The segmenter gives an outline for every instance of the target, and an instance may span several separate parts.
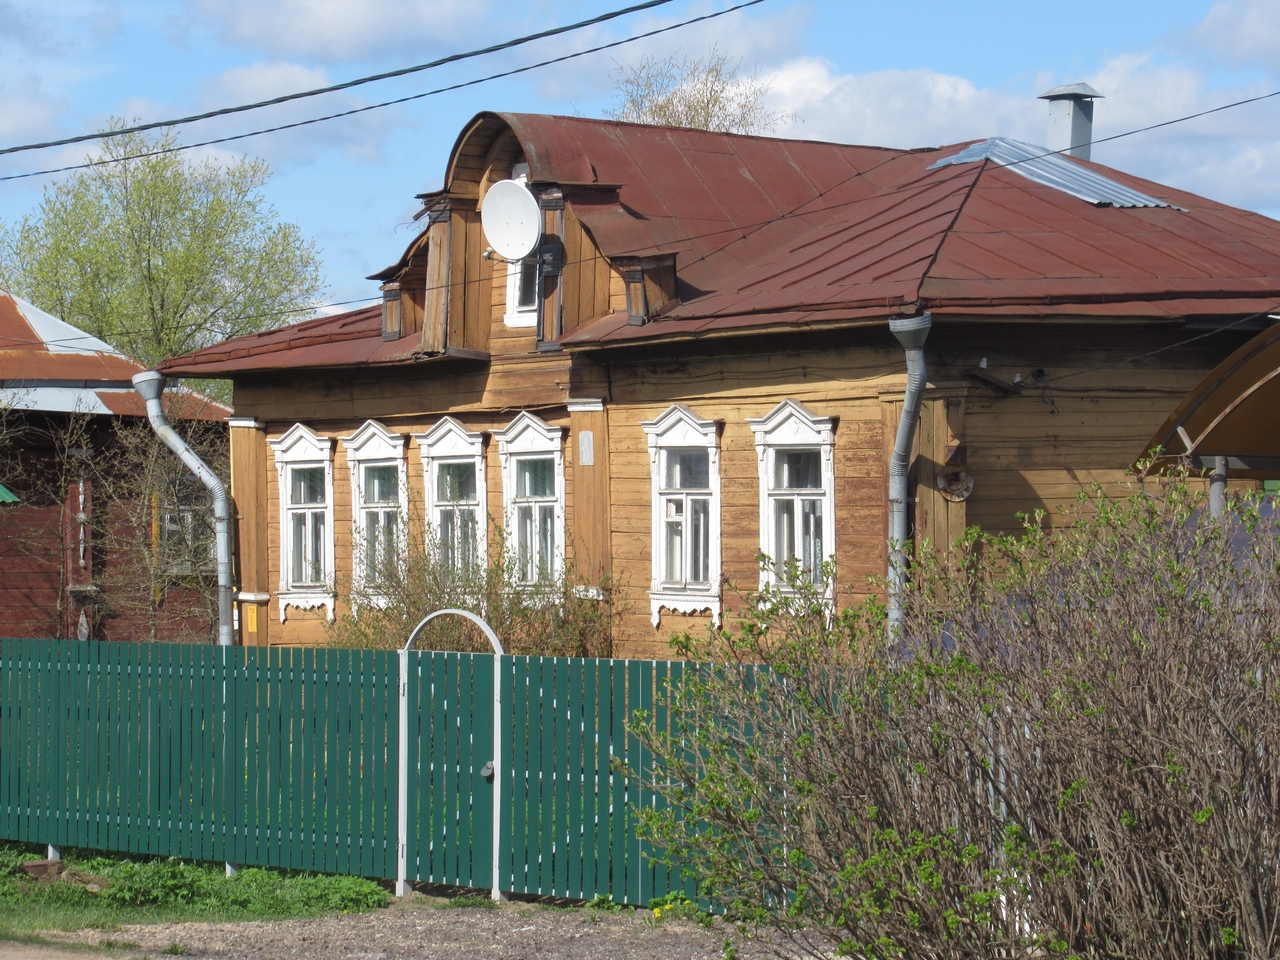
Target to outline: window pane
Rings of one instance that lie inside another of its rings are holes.
[[[674,504],[668,502],[668,519],[665,525],[666,539],[665,562],[665,580],[672,582],[680,582],[684,580],[683,560],[684,552],[684,525],[682,521],[682,511],[674,511],[670,509]]]
[[[709,549],[710,501],[703,499],[690,499],[690,553],[688,579],[691,582],[705,583],[709,581]]]
[[[383,553],[387,558],[394,555],[397,541],[398,519],[398,513],[393,510],[382,510],[381,515],[381,541]]]
[[[477,560],[478,534],[477,513],[473,510],[458,510],[458,550],[460,562],[467,567],[475,566]]]
[[[534,308],[536,304],[537,290],[537,257],[529,257],[520,264],[519,288],[517,302],[517,309],[524,310]]]
[[[665,485],[667,489],[707,489],[709,485],[709,453],[705,450],[671,450],[666,453],[666,472]]]
[[[291,550],[290,583],[300,583],[305,582],[306,514],[299,511],[291,516]]]
[[[816,583],[821,579],[821,565],[824,559],[822,519],[822,501],[807,499],[802,501],[802,551],[801,558],[803,568],[810,573],[811,580]]]
[[[521,460],[517,462],[517,496],[523,498],[546,497],[555,496],[555,483],[554,460],[550,458]]]
[[[548,505],[539,506],[539,542],[538,573],[539,577],[549,577],[552,573],[552,565],[555,554],[555,507]]]
[[[457,549],[458,539],[457,515],[455,510],[446,508],[439,511],[438,516],[438,531],[439,541],[438,545],[442,563],[445,569],[458,569],[459,558]]]
[[[476,502],[476,467],[474,463],[446,463],[439,465],[437,481],[437,501],[442,502]]]
[[[384,503],[395,503],[398,499],[398,467],[394,465],[371,465],[364,468],[363,496],[365,504]]]
[[[325,520],[324,514],[320,512],[309,512],[307,516],[311,533],[308,578],[311,583],[322,583],[325,578],[324,562]]]
[[[324,467],[310,467],[306,468],[293,468],[290,472],[290,503],[294,505],[315,504],[321,504],[325,503],[324,472]]]
[[[774,500],[775,520],[775,555],[773,559],[779,564],[785,563],[795,558],[795,505],[793,500],[789,499]]]
[[[775,466],[774,489],[821,489],[820,455],[817,451],[805,450],[790,451],[784,450],[775,452]]]
[[[517,553],[519,577],[522,582],[532,582],[536,577],[534,573],[535,567],[535,537],[534,510],[532,506],[522,506],[517,509]]]

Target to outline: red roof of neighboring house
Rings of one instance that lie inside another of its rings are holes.
[[[772,328],[881,321],[889,316],[930,310],[937,316],[1181,319],[1192,316],[1241,315],[1280,308],[1280,222],[1083,161],[1053,158],[1059,178],[1096,181],[1168,205],[1128,207],[1095,204],[1051,183],[1025,176],[1040,160],[1007,162],[978,142],[914,151],[746,136],[570,117],[517,114],[481,114],[458,139],[451,171],[477,124],[506,123],[521,142],[532,181],[560,183],[566,200],[608,258],[675,254],[682,299],[641,327],[607,315],[564,336],[564,345],[584,347]],[[258,368],[273,354],[276,368],[318,365],[322,339],[356,338],[357,317],[368,320],[367,346],[342,348],[352,362],[405,361],[404,347],[381,343],[374,309],[313,322],[199,351],[165,367],[175,373],[199,367],[211,376]],[[938,164],[975,151],[985,159]]]
[[[145,404],[132,386],[132,376],[147,369],[105,342],[49,314],[22,299],[0,290],[0,404],[16,409],[63,413],[77,413],[145,417]],[[224,420],[230,412],[229,408],[190,390],[176,390],[167,397],[172,417]]]

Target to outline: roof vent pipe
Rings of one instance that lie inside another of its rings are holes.
[[[1093,100],[1104,97],[1086,83],[1077,83],[1057,86],[1037,98],[1049,101],[1049,121],[1048,146],[1050,150],[1086,160],[1090,160],[1090,148],[1093,137]]]
[[[893,642],[899,635],[903,618],[902,595],[906,574],[906,558],[904,550],[907,539],[908,476],[912,449],[927,379],[927,371],[923,348],[932,324],[931,314],[925,312],[922,316],[890,319],[890,330],[905,350],[907,369],[907,385],[889,470],[888,617],[889,638]]]
[[[219,622],[218,645],[229,646],[234,644],[232,567],[230,535],[230,501],[225,487],[220,479],[178,434],[168,422],[162,409],[161,398],[166,380],[158,371],[147,371],[135,375],[132,379],[135,389],[145,401],[149,422],[157,435],[200,480],[212,495],[215,526]]]

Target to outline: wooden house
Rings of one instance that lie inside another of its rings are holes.
[[[673,632],[702,628],[776,573],[757,558],[796,559],[806,570],[831,557],[845,597],[868,592],[886,571],[886,479],[907,380],[903,349],[889,332],[890,319],[932,315],[925,351],[929,371],[915,447],[910,512],[915,540],[949,543],[969,525],[1014,532],[1021,512],[1053,509],[1092,480],[1111,490],[1182,396],[1280,306],[1280,223],[1091,163],[998,139],[914,151],[765,138],[567,117],[481,113],[458,135],[439,191],[422,195],[422,229],[397,263],[378,274],[383,304],[226,342],[167,362],[164,374],[233,380],[232,489],[238,512],[244,643],[321,643],[324,622],[342,609],[333,584],[357,576],[390,511],[416,504],[456,550],[495,551],[498,527],[529,577],[568,558],[584,584],[608,576],[630,610],[615,647],[621,655],[662,656]],[[497,182],[524,182],[543,220],[537,248],[516,263],[493,256],[482,222],[486,197]]]
[[[198,493],[188,502],[183,498],[185,473],[175,458],[165,458],[175,469],[174,497],[166,499],[144,482],[142,474],[110,475],[122,465],[122,427],[134,427],[133,439],[147,442],[146,410],[130,379],[144,368],[106,343],[10,294],[0,290],[0,636],[108,640],[208,640],[211,621],[200,600],[210,571],[202,568],[198,533],[206,506]],[[227,408],[189,391],[180,391],[169,406],[175,417],[194,418],[215,425],[226,420]],[[128,460],[126,468],[134,471],[145,457]]]

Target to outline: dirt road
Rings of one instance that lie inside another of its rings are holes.
[[[189,923],[43,935],[50,945],[0,942],[0,960],[82,960],[94,954],[123,958],[160,957],[167,952],[197,958],[237,958],[241,960],[715,960],[723,956],[723,942],[729,931],[719,923],[707,931],[691,921],[673,920],[650,926],[641,912],[606,913],[578,908],[554,909],[523,903],[510,903],[497,908],[440,908],[438,900],[418,895],[374,913],[303,920],[219,924]],[[773,955],[764,943],[736,943],[739,960],[750,960]]]

